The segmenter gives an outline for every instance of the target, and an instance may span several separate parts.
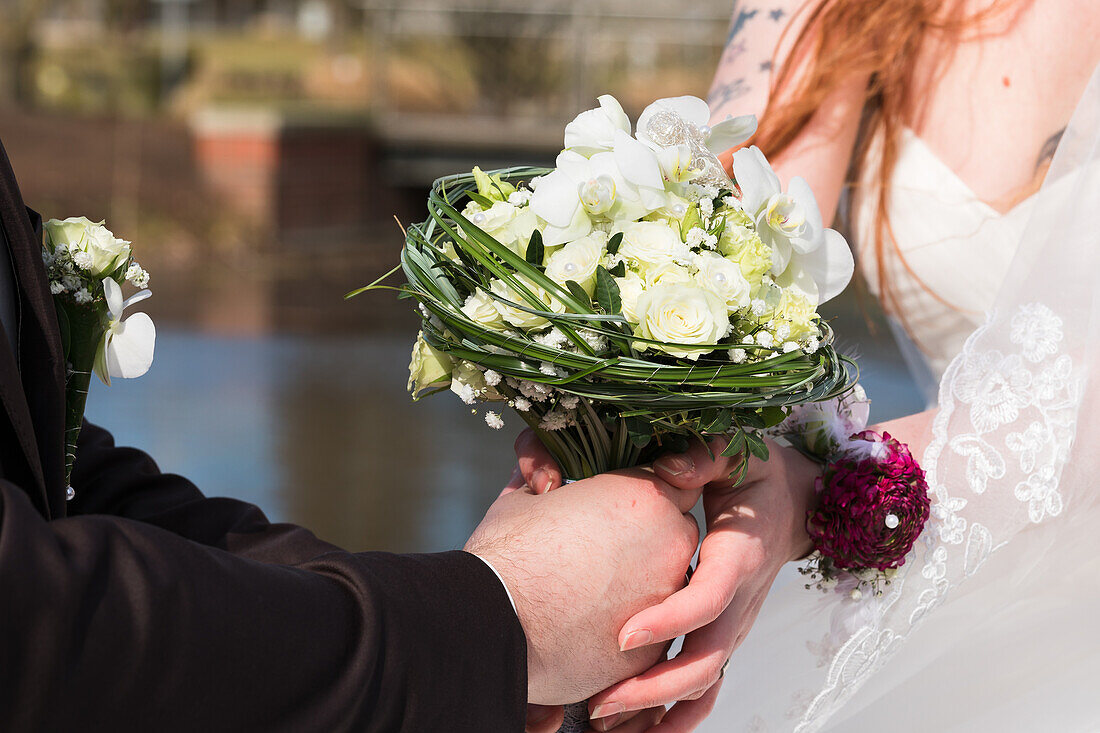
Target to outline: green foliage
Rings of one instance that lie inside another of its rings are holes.
[[[574,280],[567,280],[565,284],[572,295],[576,298],[578,302],[592,303],[590,298],[582,286]]]
[[[525,258],[527,262],[537,267],[541,267],[545,256],[545,249],[540,231],[536,230],[532,234],[526,252]]]
[[[757,432],[778,424],[790,405],[827,399],[846,390],[852,382],[852,363],[832,349],[832,333],[827,323],[820,323],[823,345],[815,354],[748,345],[759,360],[736,364],[727,359],[724,349],[690,362],[644,346],[657,342],[633,336],[624,315],[614,270],[597,267],[594,301],[576,281],[560,285],[546,276],[541,264],[546,251],[538,231],[532,237],[525,256],[518,255],[470,222],[459,210],[464,200],[477,200],[475,177],[467,173],[437,180],[429,196],[430,219],[409,228],[400,263],[407,282],[396,289],[415,297],[426,313],[421,325],[426,343],[456,359],[476,363],[507,378],[497,387],[506,398],[516,395],[507,379],[543,384],[579,398],[577,425],[550,432],[539,428],[540,414],[552,405],[537,405],[522,414],[573,479],[634,464],[661,451],[686,447],[688,441],[718,435],[731,436],[723,455],[767,456],[767,445]],[[570,343],[564,348],[549,346],[523,331],[491,328],[470,319],[461,308],[476,289],[510,306],[545,319],[563,333]],[[548,171],[535,168],[516,168],[494,173],[512,186]],[[550,311],[534,286],[564,304],[565,313]],[[492,280],[501,280],[517,300],[506,300],[488,288]],[[607,338],[607,349],[596,353],[590,341],[593,333]],[[608,244],[616,249],[622,238],[618,234]],[[387,287],[377,282],[367,289]]]
[[[622,305],[620,290],[612,275],[602,266],[598,266],[596,272],[596,289],[595,293],[596,301],[603,311],[610,315],[616,315],[621,313]]]

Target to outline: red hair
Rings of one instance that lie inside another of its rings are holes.
[[[859,135],[846,178],[847,186],[855,185],[875,136],[883,137],[878,173],[874,242],[861,244],[875,248],[880,299],[887,311],[902,317],[886,268],[888,246],[919,283],[902,255],[893,236],[888,215],[889,183],[898,158],[900,133],[906,125],[917,125],[922,109],[914,89],[916,62],[930,37],[949,50],[937,59],[931,76],[932,82],[941,74],[956,44],[976,37],[965,34],[1014,3],[997,2],[981,12],[966,14],[964,0],[824,0],[804,6],[805,21],[790,51],[772,79],[770,98],[753,141],[773,160],[783,153],[799,136],[828,97],[853,76],[867,77]],[[850,211],[844,211],[845,218],[850,221]]]

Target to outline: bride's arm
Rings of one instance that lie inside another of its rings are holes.
[[[803,0],[781,0],[765,7],[739,1],[735,6],[727,39],[708,96],[714,123],[730,115],[755,114],[763,120],[784,100],[772,98],[775,79],[805,25],[808,7],[817,4]],[[836,211],[858,130],[867,76],[852,73],[823,103],[797,139],[784,151],[773,159],[769,150],[764,149],[780,179],[785,182],[796,175],[804,178],[814,192],[827,227]],[[797,87],[803,60],[794,59],[793,88]],[[721,156],[727,164],[732,150]]]

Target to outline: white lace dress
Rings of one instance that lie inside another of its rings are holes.
[[[1100,77],[1099,73],[1087,89],[1040,193],[1003,215],[986,205],[912,133],[906,133],[893,181],[891,220],[909,267],[887,262],[907,315],[907,326],[929,358],[910,357],[939,387],[932,443],[922,458],[933,494],[933,518],[895,582],[883,596],[861,598],[805,590],[793,567],[780,576],[744,646],[732,658],[716,709],[701,731],[956,731],[963,733],[1034,731],[1065,733],[1100,731],[1100,453],[1098,448],[1100,386],[1088,380],[1100,363]],[[861,263],[874,283],[874,261]],[[857,221],[865,232],[872,222],[863,215]]]

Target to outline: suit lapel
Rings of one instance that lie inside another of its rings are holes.
[[[0,142],[0,222],[12,256],[19,295],[19,364],[9,349],[0,350],[0,396],[12,425],[34,486],[26,489],[46,517],[64,516],[64,362],[54,308],[41,258],[41,219],[25,207],[5,151]]]

